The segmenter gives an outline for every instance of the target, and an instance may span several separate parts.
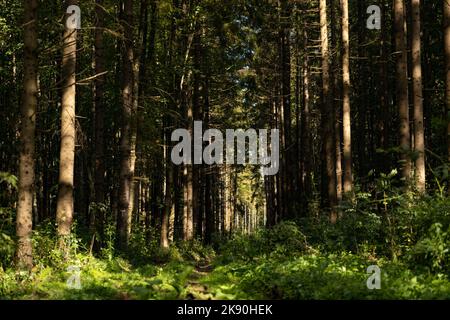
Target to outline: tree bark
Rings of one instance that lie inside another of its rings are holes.
[[[403,0],[394,0],[394,9],[395,21],[394,25],[395,29],[395,42],[397,54],[396,71],[396,96],[399,113],[400,121],[399,135],[400,139],[400,147],[401,175],[404,180],[406,185],[409,185],[411,172],[411,163],[409,154],[410,150],[410,130],[409,117],[408,94],[407,63],[406,38],[405,25],[404,2]]]
[[[322,134],[323,140],[323,152],[325,159],[326,182],[326,186],[328,201],[328,205],[331,209],[330,216],[330,222],[335,223],[337,219],[336,205],[337,205],[336,178],[336,154],[334,128],[335,115],[335,111],[333,107],[332,98],[330,92],[330,87],[331,83],[330,76],[330,55],[328,41],[328,28],[326,0],[320,0],[320,16],[321,38],[322,75],[322,93],[323,97],[322,106],[322,116],[323,130]]]
[[[62,238],[61,246],[65,248],[65,243],[64,238],[70,235],[73,216],[74,198],[73,200],[74,180],[74,164],[75,152],[76,130],[75,105],[76,101],[76,69],[77,29],[69,29],[66,22],[63,41],[62,72],[63,81],[62,98],[61,121],[61,142],[59,172],[59,190],[57,200],[57,216],[58,236]],[[67,6],[79,4],[77,0],[67,0]],[[66,20],[70,18],[70,14],[66,14]]]
[[[307,27],[305,23],[303,34],[304,49],[303,66],[303,76],[302,83],[303,87],[302,94],[303,106],[301,119],[302,125],[301,124],[302,130],[303,155],[304,171],[303,175],[304,185],[304,191],[307,197],[311,196],[312,189],[311,170],[312,167],[311,162],[312,156],[311,131],[310,118],[311,120],[310,107],[310,79],[309,62],[307,49],[308,39]]]
[[[165,192],[164,207],[161,222],[160,247],[164,249],[169,249],[169,224],[170,214],[172,209],[173,203],[173,173],[172,164],[170,158],[170,148],[166,146],[166,177]],[[166,144],[169,146],[170,133],[166,133]]]
[[[102,7],[103,0],[96,0],[95,12],[96,16],[94,45],[95,47],[95,74],[99,75],[95,80],[95,134],[94,138],[95,142],[95,168],[94,183],[95,201],[97,206],[105,203],[105,173],[106,169],[104,152],[105,152],[104,126],[105,108],[104,95],[105,77],[105,64],[104,47],[103,32],[105,15]],[[91,214],[91,224],[95,229],[100,237],[103,237],[104,222],[105,218],[102,208],[97,207],[97,210]]]
[[[450,2],[447,0],[443,1],[444,5],[444,39],[445,61],[445,71],[446,75],[445,86],[445,101],[447,113],[447,158],[450,163]],[[450,187],[449,192],[450,194]]]
[[[192,71],[188,63],[191,56],[191,48],[194,37],[194,30],[191,30],[185,37],[185,50],[183,58],[184,60],[184,71],[180,83],[181,101],[181,105],[185,107],[186,123],[190,136],[193,137],[193,109],[191,81],[192,75]],[[184,200],[183,223],[183,240],[192,240],[194,235],[193,214],[193,164],[185,164],[183,173],[184,181]],[[191,8],[190,7],[188,1],[184,0],[182,4],[182,9],[184,22],[184,26],[188,27],[188,21]]]
[[[31,235],[32,229],[33,207],[34,182],[35,178],[35,140],[36,118],[38,87],[38,76],[37,52],[38,43],[37,22],[38,16],[37,14],[38,0],[25,0],[24,5],[24,59],[23,100],[21,108],[21,131],[20,140],[21,146],[19,164],[19,184],[18,203],[16,223],[16,232],[18,239],[16,255],[17,263],[18,268],[31,270],[33,264]]]
[[[383,0],[382,5],[382,14],[380,39],[381,43],[380,54],[381,58],[380,75],[380,105],[382,113],[379,118],[379,124],[378,128],[380,133],[379,147],[386,151],[389,147],[389,135],[391,116],[390,111],[390,100],[389,81],[388,68],[389,64],[388,47],[389,46],[388,39],[389,32],[386,15],[387,14],[386,5],[387,0]],[[389,164],[390,157],[380,154],[377,162],[377,166],[380,172],[382,171],[387,164]]]
[[[425,160],[425,149],[424,126],[423,99],[422,73],[421,56],[421,27],[420,0],[412,0],[412,42],[413,92],[414,124],[414,147],[416,154],[417,152],[415,163],[415,182],[416,188],[419,193],[425,193],[426,189]]]
[[[122,121],[120,148],[121,162],[120,164],[118,218],[117,224],[118,232],[117,242],[119,249],[125,250],[128,246],[129,235],[129,218],[130,192],[132,185],[132,181],[134,173],[132,166],[132,123],[135,116],[133,93],[134,86],[133,82],[134,74],[133,69],[134,63],[133,40],[133,0],[125,0],[124,4],[123,21],[122,21],[124,40],[122,88]]]
[[[344,169],[343,186],[344,194],[349,195],[353,190],[352,159],[351,128],[351,118],[350,95],[350,59],[349,36],[349,23],[348,0],[341,0],[342,22],[342,48],[343,52],[342,57],[343,79],[343,158]]]

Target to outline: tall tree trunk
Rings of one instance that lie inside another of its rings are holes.
[[[443,1],[444,5],[444,38],[445,60],[445,70],[446,74],[445,87],[445,101],[447,113],[446,115],[447,117],[446,122],[447,120],[447,158],[450,163],[450,2],[447,0]],[[449,194],[450,192],[450,186],[449,189]]]
[[[193,227],[194,229],[193,222],[193,177],[192,166],[194,166],[190,164],[186,164],[184,168],[184,201],[183,224],[183,231],[184,229],[183,239],[186,241],[193,239]],[[192,130],[189,131],[192,132]]]
[[[332,27],[330,31],[330,37],[331,55],[331,67],[330,77],[332,85],[330,89],[332,98],[333,107],[335,111],[334,132],[335,138],[336,158],[335,156],[336,168],[336,193],[337,203],[340,204],[343,196],[343,184],[342,161],[342,130],[341,126],[342,108],[335,102],[339,100],[340,94],[339,79],[337,75],[339,69],[338,62],[340,55],[337,49],[338,47],[336,38],[337,28]],[[336,12],[335,0],[330,0],[330,22],[333,27],[338,23]]]
[[[104,0],[96,0],[95,15],[96,13],[95,36],[94,44],[95,46],[95,74],[99,76],[95,80],[95,138],[95,173],[94,177],[95,201],[97,206],[105,203],[105,158],[104,154],[105,150],[104,128],[105,106],[104,97],[105,75],[105,60],[104,51],[103,32],[105,15],[102,6]],[[103,238],[104,220],[104,210],[99,208],[92,214],[91,223],[101,238]]]
[[[422,73],[421,56],[421,27],[420,0],[412,0],[412,63],[413,70],[412,74],[413,80],[413,97],[414,119],[414,148],[417,155],[415,163],[415,184],[418,192],[423,193],[426,191],[425,160],[425,149],[424,126],[423,101]]]
[[[173,171],[172,164],[170,158],[170,134],[168,131],[166,134],[166,160],[165,158],[166,166],[166,176],[165,191],[164,206],[161,221],[161,225],[160,244],[161,248],[165,249],[169,248],[169,224],[170,214],[172,209],[173,203]]]
[[[394,0],[395,30],[395,40],[397,56],[396,69],[396,96],[400,120],[400,129],[399,127],[401,155],[400,153],[401,167],[401,174],[407,186],[410,182],[411,168],[411,163],[409,154],[410,150],[410,130],[409,117],[408,94],[407,63],[406,39],[405,24],[404,0]]]
[[[76,101],[76,69],[77,29],[71,29],[66,22],[65,27],[63,43],[62,70],[63,83],[62,98],[61,121],[61,142],[59,172],[59,190],[57,200],[57,216],[58,234],[61,238],[61,246],[65,248],[65,243],[64,238],[70,234],[73,217],[73,213],[74,201],[73,197],[74,183],[74,164],[75,152],[76,130],[75,105]],[[67,0],[67,6],[79,4],[77,0]],[[71,14],[66,14],[65,22],[70,18]]]
[[[192,96],[193,114],[193,121],[202,121],[201,98],[201,68],[202,46],[202,32],[200,24],[196,22],[193,40],[193,92]],[[193,194],[192,196],[193,200],[193,231],[194,235],[200,234],[202,220],[201,215],[202,198],[201,197],[200,179],[201,175],[200,171],[201,167],[199,164],[192,164],[192,176],[193,184],[192,182]]]
[[[292,178],[295,174],[293,171],[294,167],[293,150],[291,143],[291,57],[290,30],[290,18],[291,12],[289,2],[285,0],[280,0],[280,19],[281,29],[279,30],[280,44],[280,56],[279,56],[281,76],[281,103],[280,118],[282,129],[283,151],[282,172],[284,177],[282,182],[283,202],[283,208],[282,215],[285,219],[291,217],[293,214],[292,201],[293,203],[292,195],[293,191]]]
[[[16,254],[17,264],[18,267],[30,270],[33,264],[32,255],[32,246],[31,239],[33,211],[33,202],[35,171],[35,139],[36,117],[38,89],[38,76],[37,53],[38,41],[37,22],[38,16],[37,14],[38,0],[24,0],[24,62],[23,97],[21,111],[21,131],[20,140],[21,144],[19,166],[19,186],[18,203],[16,223],[16,233],[18,238],[18,242]]]
[[[349,23],[348,0],[341,0],[342,22],[342,45],[343,53],[342,57],[343,79],[343,146],[344,179],[343,183],[344,185],[344,193],[347,194],[351,193],[353,189],[352,162],[351,135],[351,121],[350,98],[350,59],[349,36]]]
[[[183,72],[180,83],[181,104],[185,109],[187,129],[191,137],[193,137],[193,115],[192,90],[191,86],[192,72],[189,62],[191,55],[191,48],[194,37],[194,30],[191,30],[185,37],[184,42],[185,46]],[[183,240],[192,240],[194,231],[193,220],[193,164],[185,164],[183,173],[184,181],[184,200],[183,223]],[[189,30],[190,28],[188,21],[191,8],[190,7],[189,1],[184,0],[182,1],[183,23]]]
[[[205,228],[204,237],[204,242],[208,244],[211,243],[213,230],[213,216],[212,197],[211,193],[212,187],[212,166],[205,164],[203,172],[204,176],[204,221]],[[205,69],[205,78],[203,92],[203,121],[205,128],[209,128],[210,116],[210,74],[209,69],[210,67],[208,63],[209,59],[209,52],[206,50],[204,50],[203,60]]]
[[[387,24],[387,19],[386,0],[383,0],[382,5],[381,35],[380,33],[381,41],[380,56],[381,56],[380,79],[380,105],[382,114],[379,118],[379,124],[380,138],[379,147],[386,151],[389,147],[389,133],[391,117],[389,110],[390,104],[388,67],[389,63],[388,48],[389,44],[387,39],[389,34],[389,30]],[[388,163],[389,157],[380,154],[377,165],[380,172],[382,171]]]
[[[132,166],[132,128],[135,116],[133,93],[134,87],[133,81],[134,75],[133,69],[134,63],[133,40],[133,0],[124,0],[124,8],[122,25],[124,38],[123,66],[122,85],[122,122],[120,148],[121,162],[120,164],[118,218],[117,224],[118,232],[118,247],[123,250],[127,249],[129,237],[129,217],[130,193],[134,173]]]
[[[303,105],[301,121],[302,121],[302,134],[304,171],[304,190],[307,197],[311,196],[312,188],[311,171],[312,165],[311,134],[310,117],[311,119],[310,110],[310,89],[309,91],[310,81],[309,62],[307,49],[308,39],[306,22],[304,26],[303,37],[304,46],[303,71],[303,90],[302,95]]]
[[[333,106],[330,88],[331,83],[330,76],[330,55],[328,41],[328,28],[326,0],[320,0],[320,16],[321,38],[322,75],[322,91],[323,99],[322,103],[323,139],[323,152],[325,159],[326,183],[326,187],[329,207],[331,208],[330,221],[335,224],[337,217],[336,206],[337,204],[336,179],[336,164],[335,160],[336,156],[335,140],[334,129],[335,113]]]

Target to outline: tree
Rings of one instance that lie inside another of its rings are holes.
[[[16,232],[18,239],[17,251],[16,252],[17,264],[19,268],[31,269],[33,265],[31,235],[32,229],[34,184],[35,174],[35,138],[36,118],[38,87],[38,75],[37,54],[38,40],[37,27],[38,17],[37,13],[38,1],[36,0],[24,1],[24,68],[25,72],[23,82],[23,98],[21,110],[21,131],[20,140],[21,144],[19,166],[19,185],[18,202],[16,224]]]
[[[130,232],[129,208],[130,204],[130,192],[132,185],[134,164],[132,164],[132,138],[133,134],[132,129],[133,123],[135,116],[133,93],[134,87],[134,74],[133,70],[134,62],[133,39],[133,0],[124,0],[122,23],[123,37],[122,69],[122,118],[120,148],[120,160],[119,195],[117,228],[118,234],[117,242],[119,248],[123,250],[127,249]]]
[[[444,8],[444,38],[445,60],[445,74],[446,78],[445,83],[445,102],[447,114],[447,155],[449,163],[450,161],[450,2],[447,0],[443,0]]]
[[[103,0],[96,0],[95,12],[96,16],[95,33],[94,45],[95,47],[95,73],[97,77],[95,80],[95,95],[94,99],[95,113],[95,134],[94,138],[95,148],[95,175],[94,179],[95,197],[95,201],[97,205],[103,204],[105,201],[105,152],[104,124],[105,112],[105,97],[104,93],[105,81],[105,67],[104,44],[103,36],[104,32],[104,21],[105,17],[103,5]],[[93,216],[91,219],[91,226],[97,229],[102,235],[103,231],[104,217],[103,210],[98,211],[92,214],[99,213],[98,217]]]
[[[336,156],[335,140],[334,129],[335,113],[330,92],[330,87],[331,83],[330,76],[330,67],[329,63],[330,59],[330,55],[328,41],[328,26],[326,0],[320,0],[319,4],[320,14],[321,40],[322,78],[322,116],[323,130],[322,134],[323,140],[323,149],[322,151],[325,159],[326,187],[328,199],[328,204],[331,209],[331,214],[330,218],[331,222],[335,223],[337,218],[336,209],[337,202],[336,181],[336,164],[335,160]]]
[[[308,54],[307,50],[308,40],[308,36],[306,23],[303,24],[303,45],[305,51],[303,55],[302,76],[303,76],[302,83],[303,88],[302,93],[302,100],[303,106],[301,118],[302,137],[301,140],[303,144],[302,160],[304,164],[304,168],[302,173],[304,182],[304,187],[303,189],[307,196],[310,196],[313,182],[311,178],[311,169],[312,164],[311,157],[312,153],[311,142],[311,125],[310,121],[311,117],[310,85],[310,75]]]
[[[343,52],[342,57],[343,79],[343,145],[344,179],[343,183],[344,187],[344,193],[349,194],[353,189],[352,163],[351,124],[350,92],[350,59],[349,36],[349,23],[348,0],[341,0],[342,22],[342,46]]]
[[[411,172],[411,163],[409,155],[410,149],[410,130],[409,117],[408,94],[407,63],[406,39],[405,24],[405,9],[403,0],[394,0],[394,18],[395,40],[395,46],[397,55],[396,68],[396,96],[399,113],[400,123],[399,131],[400,145],[400,159],[402,168],[401,173],[402,177],[407,185],[409,184]]]
[[[181,107],[184,108],[185,119],[185,123],[191,137],[193,136],[193,124],[194,120],[191,82],[192,80],[192,69],[188,64],[191,59],[191,49],[195,32],[189,22],[189,17],[191,13],[191,4],[189,1],[183,0],[181,4],[183,25],[188,29],[188,33],[183,38],[183,45],[181,48],[181,53],[184,61],[183,64],[183,72],[180,83]],[[193,174],[193,164],[184,164],[183,179],[184,186],[183,195],[184,202],[183,221],[183,239],[187,241],[193,239],[194,233],[194,223]]]
[[[283,166],[280,178],[282,179],[281,185],[282,189],[282,211],[281,213],[284,218],[292,217],[292,210],[291,206],[292,202],[291,198],[293,193],[293,187],[292,185],[293,179],[289,178],[296,176],[292,169],[295,169],[291,141],[291,53],[290,34],[291,28],[290,24],[291,10],[289,2],[285,0],[279,1],[279,19],[280,29],[278,33],[279,37],[279,52],[280,86],[280,94],[281,98],[280,105],[280,117],[282,138],[282,147],[283,153],[282,166]]]
[[[59,176],[59,187],[57,201],[57,210],[56,217],[57,219],[58,233],[62,240],[70,234],[73,217],[73,211],[74,201],[73,197],[74,183],[74,170],[75,148],[76,133],[75,114],[76,92],[76,75],[77,39],[77,30],[69,21],[74,13],[66,13],[65,20],[65,26],[63,39],[62,64],[62,81],[63,85],[62,92],[61,117],[61,142],[60,153]],[[67,0],[67,7],[78,4],[78,0]],[[65,246],[63,240],[60,245]]]
[[[415,162],[415,186],[420,193],[424,193],[426,189],[425,160],[425,149],[424,126],[423,98],[422,77],[421,54],[421,29],[420,0],[412,0],[412,60],[413,94],[414,124],[414,149],[417,154]]]

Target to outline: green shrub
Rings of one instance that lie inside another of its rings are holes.
[[[279,224],[270,229],[265,229],[259,230],[253,234],[249,235],[235,235],[233,239],[222,245],[219,250],[224,263],[236,260],[251,260],[261,256],[277,255],[287,257],[309,251],[313,249],[307,244],[306,237],[301,231],[296,223],[287,221]]]

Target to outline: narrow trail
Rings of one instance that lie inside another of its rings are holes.
[[[210,262],[204,261],[196,265],[195,268],[190,275],[186,287],[187,294],[185,299],[192,300],[213,300],[214,296],[208,289],[206,285],[202,284],[200,280],[205,277],[212,272],[213,268]]]

